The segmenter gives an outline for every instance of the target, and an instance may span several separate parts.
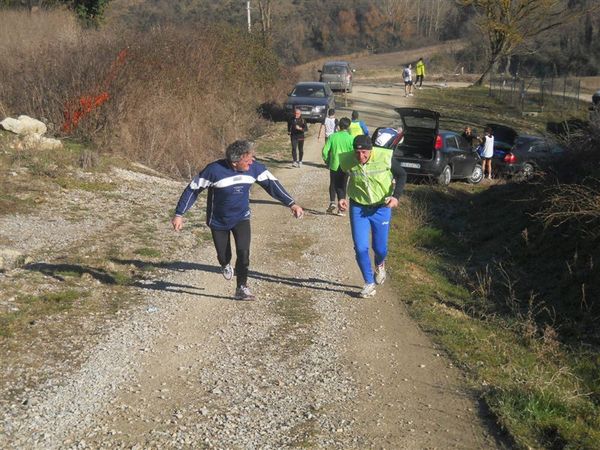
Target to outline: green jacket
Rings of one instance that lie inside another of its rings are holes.
[[[323,160],[328,166],[330,170],[337,171],[339,167],[339,160],[340,154],[347,152],[353,152],[353,138],[347,130],[342,130],[332,134],[327,140],[322,150],[322,156]]]
[[[340,155],[340,166],[343,171],[349,174],[348,193],[349,198],[362,205],[380,205],[384,203],[386,197],[392,196],[394,188],[392,183],[393,177],[391,169],[393,152],[388,149],[374,147],[371,151],[370,158],[364,165],[359,163],[354,152]]]

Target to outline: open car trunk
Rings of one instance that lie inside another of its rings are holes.
[[[395,110],[400,115],[403,128],[403,138],[400,142],[394,149],[394,157],[404,159],[433,160],[435,155],[435,143],[438,132],[439,124],[439,113],[431,110],[416,108],[396,108]]]

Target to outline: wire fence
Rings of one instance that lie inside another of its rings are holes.
[[[534,78],[500,77],[490,77],[489,88],[490,96],[494,96],[504,103],[512,105],[523,113],[531,113],[570,110],[577,110],[584,107],[580,101],[581,83],[579,79],[566,77]]]

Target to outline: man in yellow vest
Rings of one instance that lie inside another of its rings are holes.
[[[349,199],[343,198],[338,201],[338,207],[341,212],[349,208],[351,229],[356,259],[365,283],[358,296],[365,298],[374,296],[376,292],[376,284],[383,284],[386,278],[385,261],[388,249],[388,239],[391,217],[391,208],[398,207],[398,199],[402,193],[406,182],[406,173],[398,160],[392,157],[392,152],[388,149],[372,147],[371,139],[364,135],[358,135],[353,142],[354,151],[340,154],[339,162],[341,170],[348,174],[349,178],[347,192]],[[374,256],[375,272],[371,263],[369,253],[372,245]],[[340,179],[337,187],[343,189]]]
[[[416,81],[415,86],[418,82],[418,89],[421,89],[425,73],[425,66],[422,56],[418,61],[416,65]]]
[[[369,132],[368,128],[363,120],[359,120],[359,115],[358,111],[353,111],[351,115],[351,123],[348,129],[348,131],[353,138],[360,135],[364,135],[368,136]]]

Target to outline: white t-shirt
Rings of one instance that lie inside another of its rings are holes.
[[[331,117],[327,117],[324,122],[325,132],[325,137],[328,137],[335,132],[336,124],[336,119]]]
[[[487,158],[492,158],[493,156],[494,142],[494,137],[492,136],[486,136],[488,135],[484,136],[485,140],[484,145],[484,149],[482,155],[482,157]]]

